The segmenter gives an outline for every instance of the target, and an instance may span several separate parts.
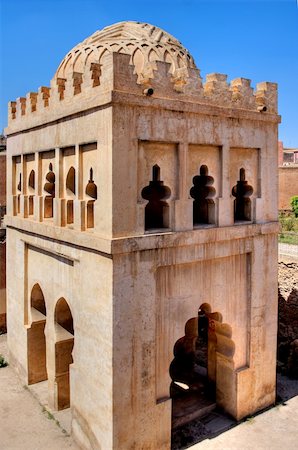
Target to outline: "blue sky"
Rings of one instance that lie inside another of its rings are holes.
[[[48,86],[61,60],[71,48],[97,30],[113,23],[125,20],[134,20],[151,23],[164,29],[180,40],[193,56],[204,79],[207,73],[218,72],[227,74],[229,80],[240,76],[251,79],[254,88],[259,81],[273,81],[279,84],[279,111],[282,117],[279,134],[286,147],[298,147],[298,13],[297,0],[201,0],[152,0],[148,2],[133,0],[0,0],[1,9],[0,86],[0,132],[7,124],[7,103],[31,91],[36,91],[40,85]]]

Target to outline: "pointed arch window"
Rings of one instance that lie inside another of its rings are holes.
[[[48,194],[45,196],[44,203],[44,217],[47,218],[52,218],[53,216],[53,201],[55,197],[55,175],[53,171],[53,167],[51,162],[49,165],[49,170],[46,176],[46,182],[44,185],[44,191]]]
[[[19,215],[20,211],[20,194],[22,190],[22,175],[20,172],[19,176],[19,180],[17,185],[17,189],[19,192],[17,196],[17,212]]]
[[[250,197],[253,193],[253,187],[249,185],[246,179],[245,169],[241,167],[239,174],[239,179],[235,185],[232,190],[232,194],[235,198],[234,203],[234,222],[239,221],[251,221],[251,202]]]
[[[73,199],[75,196],[76,191],[75,180],[75,169],[72,165],[67,173],[66,182],[66,192],[68,197],[72,197],[67,200],[66,209],[66,220],[67,224],[72,224],[74,221],[74,210]]]
[[[200,167],[200,174],[195,176],[193,179],[193,186],[190,191],[190,196],[194,199],[193,204],[193,224],[194,226],[202,224],[215,224],[215,203],[213,199],[217,191],[213,188],[214,178],[208,174],[208,168],[205,164]]]
[[[148,202],[145,208],[145,230],[149,230],[167,228],[169,227],[169,206],[166,200],[171,196],[171,191],[169,187],[164,185],[164,182],[160,178],[160,168],[157,164],[152,167],[152,180],[150,181],[148,186],[144,187],[141,194],[144,199],[149,201]]]
[[[93,169],[91,166],[89,176],[89,180],[86,186],[85,192],[87,196],[91,198],[93,200],[88,200],[87,203],[87,228],[94,228],[94,204],[97,199],[97,186],[94,181],[93,176]]]
[[[29,206],[28,210],[29,216],[34,214],[34,202],[35,184],[35,171],[33,170],[32,169],[29,175],[28,182],[29,197],[28,199],[29,203],[28,207]]]

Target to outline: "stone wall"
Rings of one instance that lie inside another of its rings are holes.
[[[0,157],[0,332],[6,332],[6,253],[5,230],[1,226],[2,219],[5,213],[6,207],[6,152],[1,150]],[[3,141],[1,138],[1,145]]]
[[[6,205],[6,152],[2,153],[1,151],[0,156],[0,207],[4,205]]]
[[[6,249],[5,234],[5,230],[0,229],[0,332],[6,332]]]
[[[284,167],[279,167],[278,171],[279,177],[279,210],[291,210],[290,200],[292,196],[298,195],[298,166],[282,166]]]
[[[279,294],[278,298],[279,310],[278,341],[278,370],[285,374],[298,379],[298,275],[298,263],[289,263],[279,262]]]

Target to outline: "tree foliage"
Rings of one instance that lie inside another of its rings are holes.
[[[295,217],[298,217],[298,196],[293,196],[291,199],[291,203],[293,213],[294,211]]]

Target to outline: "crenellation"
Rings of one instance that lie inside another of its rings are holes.
[[[34,92],[29,92],[26,97],[28,104],[30,104],[30,112],[35,112],[37,108],[37,105],[38,93]]]
[[[230,85],[230,89],[232,93],[232,102],[238,104],[241,108],[245,107],[249,109],[255,109],[255,102],[253,93],[253,89],[251,86],[251,80],[249,79],[239,77],[231,81]]]
[[[273,113],[277,113],[277,84],[270,82],[261,82],[257,84],[257,88],[255,94],[256,103],[258,110],[262,110],[261,108],[265,107],[268,112]]]
[[[203,88],[202,78],[200,74],[200,70],[196,68],[189,68],[188,71],[187,84],[186,82],[185,93],[186,95],[198,98],[203,98],[204,91]]]
[[[56,81],[57,87],[58,85],[58,90],[59,100],[63,100],[64,98],[64,93],[66,86],[67,79],[63,78],[57,78]]]
[[[73,95],[77,95],[77,94],[81,93],[81,86],[83,82],[83,74],[79,72],[74,72],[72,73],[73,83],[73,89],[74,87]]]
[[[9,110],[8,119],[10,122],[10,119],[15,119],[16,117],[16,101],[10,101],[8,105],[9,106]]]
[[[227,75],[218,73],[212,73],[206,75],[206,81],[204,85],[204,95],[208,101],[214,102],[219,106],[227,106],[227,103],[231,101],[231,95],[227,81]]]
[[[120,54],[114,53],[111,59],[113,75],[113,89],[123,91],[129,90],[131,92],[140,93],[141,95],[143,89],[152,87],[152,80],[142,80],[142,83],[138,83],[138,78],[135,72],[134,67],[130,62],[130,56],[125,54]],[[110,61],[107,55],[105,62],[102,66],[101,73],[100,85],[104,86],[105,82],[108,81],[106,63],[109,68]]]
[[[16,101],[16,118],[20,118],[26,114],[26,98],[24,97],[18,97]]]
[[[154,96],[166,96],[170,95],[174,93],[173,86],[173,76],[170,72],[171,67],[170,63],[165,63],[158,61],[155,62],[156,69],[154,72],[154,77],[146,82],[144,86],[148,87],[151,86],[154,90]]]
[[[186,67],[182,67],[177,69],[176,70],[172,76],[171,80],[173,84],[173,87],[176,92],[180,92],[183,93],[185,92],[185,88],[187,84],[188,78],[188,70]]]
[[[203,85],[199,69],[195,67],[193,60],[178,55],[170,49],[164,49],[164,53],[159,49],[160,45],[155,49],[147,49],[139,46],[133,51],[130,47],[124,48],[110,44],[107,48],[83,45],[68,54],[65,60],[59,67],[49,87],[40,87],[38,93],[32,92],[23,97],[10,105],[10,119],[17,119],[14,123],[10,122],[13,130],[17,129],[19,119],[22,117],[22,127],[42,121],[56,110],[58,116],[66,115],[81,107],[82,100],[87,108],[95,106],[100,97],[111,90],[133,93],[142,96],[150,96],[154,98],[181,99],[183,94],[184,101],[190,101],[194,103],[238,110],[259,111],[273,113],[277,112],[276,84],[267,82],[259,83],[255,94],[248,79],[240,77],[233,80],[228,84],[227,75],[218,73],[208,74]],[[99,97],[94,96],[93,88],[98,88]],[[74,98],[79,94],[83,94],[75,102]],[[30,114],[39,110],[41,114]],[[28,120],[23,120],[25,114]]]
[[[101,68],[101,64],[97,63],[91,63],[90,67],[91,75],[91,80],[93,80],[92,88],[100,85]]]
[[[43,87],[40,87],[38,91],[41,95],[43,101],[44,107],[48,107],[49,106],[49,102],[51,90],[51,88],[42,86]]]

